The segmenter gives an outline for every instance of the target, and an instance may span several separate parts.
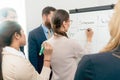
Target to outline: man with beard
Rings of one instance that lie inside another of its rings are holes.
[[[39,54],[41,48],[41,44],[44,43],[42,42],[50,38],[50,35],[54,34],[53,33],[51,29],[51,27],[50,20],[53,14],[56,9],[52,7],[48,7],[50,6],[46,7],[42,10],[42,17],[43,23],[37,28],[31,31],[30,32],[28,38],[28,45],[29,59],[31,63],[35,68],[38,72],[39,74],[41,72],[43,65],[44,60],[44,56],[43,53],[40,57]]]

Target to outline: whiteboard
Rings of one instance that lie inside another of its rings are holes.
[[[92,29],[94,33],[92,41],[92,45],[93,49],[92,53],[96,53],[100,51],[101,49],[105,47],[105,46],[108,42],[110,38],[109,30],[108,25],[112,15],[113,11],[113,9],[109,9],[111,10],[104,10],[98,11],[86,12],[80,13],[70,14],[70,18],[72,21],[71,25],[67,33],[69,37],[77,40],[80,45],[85,46],[86,42],[86,38],[85,31],[86,29],[90,28]]]

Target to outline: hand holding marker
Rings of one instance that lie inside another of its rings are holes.
[[[91,29],[89,28],[87,29],[88,33]]]
[[[46,56],[50,56],[53,50],[51,45],[46,42],[43,42],[41,46],[41,48],[39,52],[40,57],[44,52],[44,58]],[[48,53],[49,53],[49,54],[48,55]]]
[[[39,53],[40,57],[42,55],[44,51],[44,47],[42,45]]]

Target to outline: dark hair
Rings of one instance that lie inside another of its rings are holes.
[[[56,11],[55,11],[53,16],[51,20],[52,24],[53,31],[58,34],[68,37],[66,33],[67,32],[61,32],[60,30],[61,26],[63,23],[63,22],[68,20],[69,19],[69,15],[67,11],[60,9]]]
[[[51,14],[49,13],[52,11],[54,11],[57,10],[53,7],[48,6],[46,7],[42,10],[42,15],[46,14],[45,15]]]
[[[16,11],[12,8],[4,8],[0,10],[0,19],[8,16],[8,12],[11,11],[16,13]]]
[[[21,27],[17,22],[11,21],[4,21],[4,22],[0,24],[0,80],[2,80],[2,76],[3,78],[2,73],[2,51],[3,47],[8,46],[10,46],[11,45],[13,36],[15,33],[16,32],[21,35],[20,30],[21,32]]]

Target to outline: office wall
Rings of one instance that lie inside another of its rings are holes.
[[[52,6],[58,9],[59,9],[59,8],[68,10],[72,9],[89,7],[98,6],[107,5],[116,3],[117,0],[26,0],[26,15],[27,19],[26,20],[27,24],[28,32],[34,28],[35,28],[41,24],[42,23],[41,14],[42,9],[46,6]]]

